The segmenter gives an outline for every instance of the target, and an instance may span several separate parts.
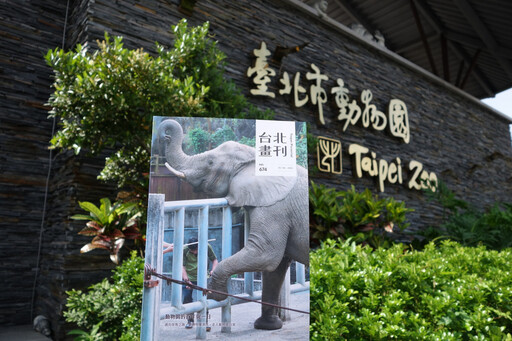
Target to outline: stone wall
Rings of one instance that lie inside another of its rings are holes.
[[[52,121],[47,119],[48,113],[45,106],[50,92],[50,68],[46,66],[43,57],[48,49],[61,45],[66,2],[58,1],[34,1],[13,2],[0,6],[0,104],[0,251],[2,282],[2,289],[0,293],[0,324],[30,323],[30,311],[37,259],[49,157],[48,144],[52,129]]]
[[[343,145],[343,173],[339,176],[315,171],[310,174],[314,180],[345,190],[353,184],[359,189],[370,188],[378,192],[374,179],[369,177],[355,178],[353,158],[348,155],[348,145],[355,143],[365,146],[376,153],[377,159],[393,160],[398,156],[402,161],[406,180],[413,175],[406,172],[408,161],[415,160],[421,162],[426,170],[433,172],[462,198],[482,208],[498,200],[510,200],[512,189],[510,172],[503,172],[512,166],[512,154],[508,121],[438,79],[434,79],[392,58],[380,48],[375,47],[339,30],[317,18],[304,13],[286,1],[198,1],[191,16],[185,16],[177,10],[177,1],[126,1],[115,6],[105,0],[96,0],[90,11],[89,40],[101,38],[104,31],[125,37],[126,47],[142,47],[151,52],[155,40],[168,45],[173,39],[168,29],[181,18],[186,17],[190,25],[198,25],[209,20],[212,36],[227,55],[227,76],[234,80],[256,106],[275,110],[277,119],[303,120],[310,123],[311,132],[316,135],[339,139]],[[299,108],[292,106],[293,95],[279,96],[278,91],[282,86],[278,80],[286,70],[292,77],[297,71],[302,75],[301,85],[308,89],[311,84],[305,78],[306,72],[312,72],[310,64],[315,64],[329,79],[322,84],[328,92],[336,83],[337,78],[343,78],[351,99],[359,99],[362,90],[369,89],[373,95],[371,103],[385,113],[391,98],[398,98],[407,104],[412,139],[408,145],[387,133],[351,125],[343,132],[343,122],[337,121],[337,109],[330,102],[323,104],[326,125],[319,124],[317,106],[309,103]],[[308,43],[305,48],[284,58],[281,64],[269,63],[276,73],[268,89],[278,95],[274,98],[250,95],[249,91],[254,85],[246,75],[247,68],[254,64],[253,50],[259,48],[263,40],[272,53],[277,46],[293,46]],[[408,189],[405,179],[403,185],[386,185],[385,194],[406,201],[408,206],[416,210],[411,216],[412,228],[418,229],[437,222],[441,214],[440,208],[426,201],[423,192]],[[311,166],[317,160],[311,159]]]
[[[70,1],[69,15],[66,36],[64,36],[64,23],[66,16],[66,1],[33,1],[13,2],[8,6],[0,6],[0,97],[0,249],[2,282],[2,290],[0,294],[0,325],[21,324],[32,324],[32,318],[39,314],[43,314],[51,318],[57,340],[64,335],[62,313],[66,298],[65,291],[74,288],[84,288],[108,275],[113,266],[105,254],[93,253],[86,258],[78,252],[90,238],[77,236],[82,224],[70,221],[69,216],[77,212],[77,199],[97,202],[99,198],[114,194],[113,189],[97,181],[96,177],[104,162],[103,158],[75,157],[69,153],[53,152],[46,211],[43,222],[43,212],[50,155],[48,148],[54,121],[48,118],[48,109],[45,105],[51,93],[52,71],[45,63],[44,57],[48,50],[61,47],[64,39],[65,46],[74,46],[76,39],[86,36],[87,11],[82,10],[90,5],[89,1],[76,2]],[[38,265],[40,269],[35,282]]]

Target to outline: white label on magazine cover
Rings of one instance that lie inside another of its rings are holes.
[[[295,122],[291,121],[276,121],[256,120],[256,141],[255,145],[256,151],[256,167],[255,172],[256,176],[296,176],[296,149]]]

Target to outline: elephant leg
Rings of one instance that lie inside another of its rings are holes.
[[[284,257],[278,267],[272,272],[263,272],[263,286],[262,301],[273,304],[278,305],[281,288],[287,271],[291,263],[291,259],[287,257]],[[254,328],[258,329],[271,330],[279,329],[282,327],[283,323],[278,316],[278,308],[266,305],[262,305],[262,315],[254,322]]]
[[[274,264],[282,258],[282,252],[278,259],[267,256],[269,255],[264,256],[261,252],[257,252],[253,247],[245,247],[244,248],[232,256],[220,262],[212,274],[212,279],[210,288],[218,291],[227,292],[227,282],[231,275],[240,273],[260,271],[264,272],[270,269],[277,268]],[[209,293],[207,297],[219,301],[223,300],[228,296],[214,293]]]
[[[227,292],[227,282],[231,275],[247,272],[262,271],[273,272],[279,265],[283,257],[287,241],[289,228],[280,219],[272,219],[271,208],[266,207],[264,208],[256,208],[252,210],[249,216],[250,224],[250,234],[246,246],[238,252],[230,257],[221,261],[215,269],[212,275],[211,289]],[[219,301],[225,299],[225,295],[210,293],[208,297]]]

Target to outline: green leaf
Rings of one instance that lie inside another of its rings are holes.
[[[70,217],[71,219],[78,220],[89,220],[89,221],[94,218],[92,217],[94,216],[88,215],[76,214],[78,215],[74,215]]]
[[[90,202],[82,201],[84,202],[79,202],[79,206],[84,210],[88,212],[90,212],[92,218],[93,218],[99,222],[103,223],[103,219],[101,218],[103,217],[102,212],[99,208],[92,203]]]
[[[112,207],[110,199],[105,197],[100,199],[101,206],[100,204],[100,209],[102,213],[102,217],[103,215],[105,217],[110,215],[112,210]]]

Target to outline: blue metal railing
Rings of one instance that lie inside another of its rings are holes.
[[[182,280],[183,252],[185,221],[185,211],[191,209],[198,209],[198,257],[197,286],[207,287],[208,245],[208,224],[209,210],[214,207],[223,209],[222,236],[222,260],[232,255],[232,213],[226,198],[164,202],[163,195],[150,194],[148,213],[148,220],[146,254],[146,264],[150,264],[158,273],[162,273],[162,247],[164,214],[174,213],[174,247],[172,265],[172,278]],[[144,288],[144,299],[142,315],[142,325],[141,340],[156,340],[160,320],[172,315],[183,314],[199,313],[198,323],[196,327],[196,338],[201,339],[206,338],[206,319],[207,309],[222,307],[222,332],[231,332],[231,306],[247,302],[240,299],[229,297],[223,301],[207,300],[206,296],[199,295],[197,302],[182,304],[182,286],[173,282],[171,290],[171,303],[160,306],[163,284],[153,288]],[[297,283],[290,286],[290,293],[309,290],[309,283],[305,281],[305,272],[304,265],[296,262],[296,273]],[[255,299],[261,299],[261,291],[254,292],[254,278],[253,273],[244,273],[244,289],[245,293],[239,296]],[[245,243],[249,234],[247,216],[245,214]]]

